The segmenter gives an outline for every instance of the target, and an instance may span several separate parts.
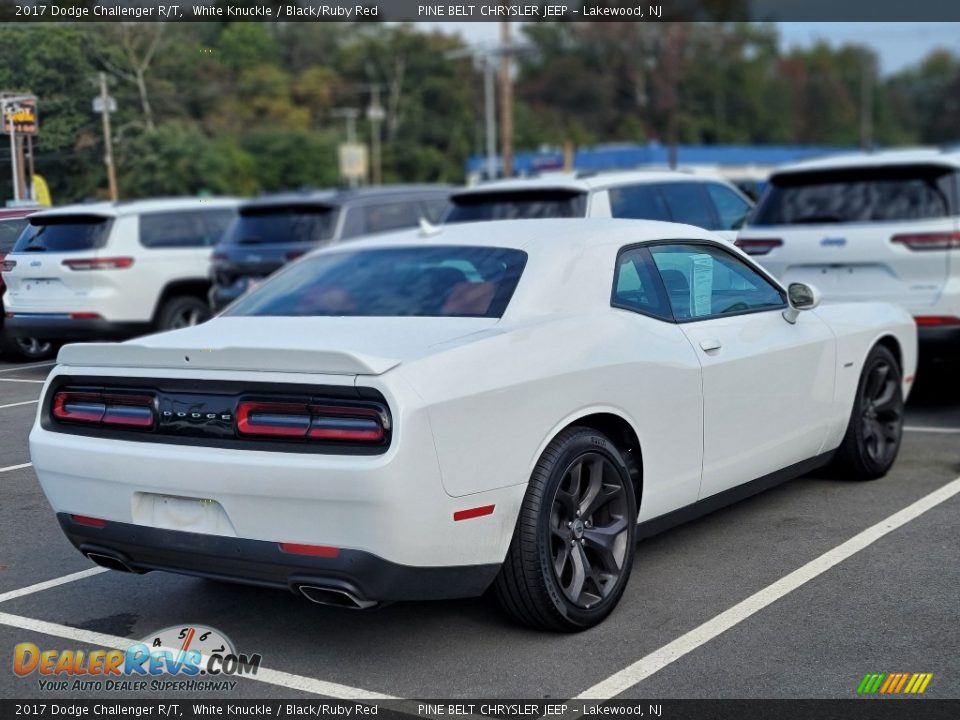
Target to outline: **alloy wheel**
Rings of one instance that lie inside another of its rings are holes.
[[[589,609],[607,597],[617,585],[624,568],[629,536],[628,502],[623,476],[604,454],[589,452],[574,459],[565,471],[553,501],[549,520],[551,565],[559,587],[568,601],[577,607]]]
[[[880,359],[870,368],[863,386],[861,398],[862,417],[861,418],[864,449],[872,462],[883,465],[890,461],[891,455],[896,453],[901,438],[903,421],[903,404],[901,395],[898,391],[899,379],[895,368],[886,360]]]

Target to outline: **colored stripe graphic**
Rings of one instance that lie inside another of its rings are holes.
[[[934,676],[930,673],[866,673],[857,687],[857,694],[922,694]]]

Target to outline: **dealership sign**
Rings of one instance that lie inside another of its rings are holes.
[[[17,97],[7,99],[0,97],[0,103],[3,109],[2,133],[9,135],[12,128],[16,135],[36,135],[38,131],[37,101],[34,97]]]

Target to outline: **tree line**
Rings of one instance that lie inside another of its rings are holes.
[[[106,196],[100,119],[91,108],[98,72],[106,72],[118,107],[113,116],[114,149],[121,197],[207,193],[248,195],[271,190],[338,185],[337,145],[345,140],[345,113],[358,110],[357,139],[368,143],[372,131],[364,113],[375,93],[384,111],[381,128],[383,181],[461,182],[465,157],[484,152],[482,72],[461,37],[402,24],[276,23],[161,23],[0,25],[0,89],[37,94],[41,129],[35,147],[35,169],[47,178],[56,203]],[[775,26],[755,23],[690,23],[670,25],[546,22],[522,26],[515,55],[515,144],[517,149],[616,142],[863,144],[880,146],[955,142],[960,134],[960,58],[946,50],[932,50],[919,64],[889,76],[879,76],[876,54],[866,46],[821,44],[784,51]],[[0,193],[10,198],[9,172],[0,172]],[[0,142],[0,163],[9,163],[9,150]]]

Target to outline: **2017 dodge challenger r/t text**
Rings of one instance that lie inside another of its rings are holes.
[[[904,404],[916,365],[916,325],[903,309],[882,303],[820,305],[817,289],[797,282],[785,288],[741,251],[701,228],[660,222],[566,219],[468,224],[411,231],[317,251],[298,260],[208,323],[119,344],[67,345],[45,385],[29,447],[37,474],[68,538],[84,554],[105,567],[136,573],[160,570],[292,590],[317,602],[362,609],[390,601],[478,596],[491,586],[510,616],[534,627],[570,631],[594,626],[613,610],[625,589],[638,538],[833,461],[852,479],[867,480],[885,475],[899,452]]]

